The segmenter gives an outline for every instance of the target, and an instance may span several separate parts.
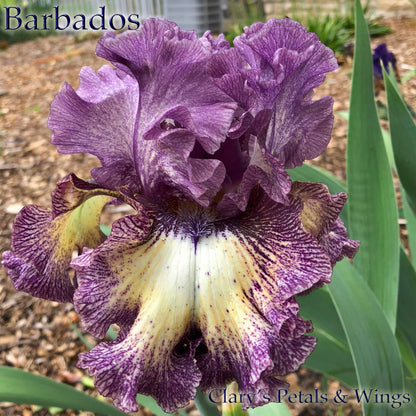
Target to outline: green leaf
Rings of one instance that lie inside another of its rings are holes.
[[[286,404],[282,403],[272,403],[253,409],[249,409],[248,412],[250,416],[291,416],[291,414]]]
[[[341,180],[331,173],[323,169],[316,166],[304,164],[303,165],[290,170],[288,172],[290,175],[292,180],[301,181],[308,181],[324,183],[328,186],[329,190],[333,193],[346,192],[346,184]]]
[[[407,195],[409,204],[416,215],[416,167],[415,163],[416,157],[416,126],[399,91],[391,77],[383,70],[384,79],[387,97],[388,109],[388,113],[392,144],[398,175]]]
[[[403,374],[399,349],[395,338],[386,317],[372,291],[354,266],[344,259],[336,265],[331,283],[327,287],[339,316],[347,338],[355,366],[360,390],[364,389],[377,388],[379,393],[403,392]],[[362,403],[364,415],[379,416],[390,416],[392,409],[389,404],[371,403]],[[395,415],[401,415],[401,409],[395,409]]]
[[[413,351],[413,358],[416,351],[416,335],[414,314],[416,299],[416,272],[407,256],[403,250],[401,250],[400,261],[400,281],[399,292],[398,315],[398,324],[397,329],[400,335],[406,340],[406,345],[402,340],[402,345],[408,346],[409,349]],[[407,355],[403,355],[404,359],[407,356],[408,358],[405,362],[410,371],[413,366],[412,365],[411,355]],[[413,368],[413,376],[416,377],[416,373]]]
[[[402,196],[402,200],[404,216],[406,220],[406,227],[408,234],[408,239],[411,255],[412,253],[412,262],[414,267],[416,268],[416,217],[410,207],[407,198],[406,194],[402,190],[401,194]]]
[[[136,396],[137,401],[144,407],[148,409],[154,414],[157,416],[164,416],[171,415],[171,413],[166,413],[161,409],[157,403],[152,397],[139,394],[139,395]]]
[[[349,120],[347,155],[347,170],[349,203],[348,208],[350,238],[361,241],[361,245],[354,262],[376,296],[393,331],[395,329],[398,291],[399,241],[398,214],[392,175],[377,115],[374,99],[373,76],[373,66],[368,31],[359,0],[356,0],[356,33]]]
[[[407,371],[410,375],[410,377],[416,380],[416,359],[415,352],[412,348],[408,340],[399,329],[396,329],[396,337],[400,351],[403,363]]]
[[[107,236],[109,236],[111,232],[111,226],[106,225],[104,224],[100,224],[100,229],[103,233],[104,234]]]
[[[201,415],[202,416],[220,416],[220,413],[217,408],[215,404],[209,400],[207,396],[198,389],[197,388],[197,393],[194,402]]]
[[[410,80],[412,77],[416,76],[416,67],[408,72],[402,77],[401,76],[400,83],[402,83],[403,84]]]
[[[113,416],[124,416],[127,414],[118,410],[109,404],[98,400],[68,385],[54,381],[46,377],[10,367],[0,366],[0,401],[6,401],[21,404],[33,404],[48,407],[58,407],[66,409],[89,411],[98,414]]]
[[[329,293],[326,289],[321,288],[305,296],[301,296],[297,298],[300,305],[302,318],[312,321],[314,328],[313,336],[317,337],[317,345],[315,349],[305,362],[305,366],[313,370],[334,378],[340,381],[347,386],[352,387],[358,386],[354,365],[347,340],[336,310],[330,297]]]
[[[391,142],[390,134],[383,127],[381,130],[384,142],[386,149],[387,155],[391,168],[395,170],[395,164]],[[345,111],[341,111],[337,113],[347,121],[349,120],[349,113]]]

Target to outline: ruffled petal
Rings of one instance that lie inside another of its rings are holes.
[[[283,375],[298,368],[315,347],[315,339],[305,336],[305,332],[310,332],[312,327],[298,316],[298,306],[292,296],[311,287],[320,280],[330,278],[332,271],[328,257],[319,245],[314,237],[304,231],[300,221],[301,203],[292,199],[290,206],[278,205],[264,194],[240,216],[216,226],[216,234],[199,241],[197,249],[197,273],[198,291],[195,310],[199,320],[205,349],[196,357],[203,376],[201,388],[207,390],[213,386],[221,386],[235,379],[241,392],[251,392],[262,384],[269,392],[277,385],[274,377]]]
[[[345,257],[352,259],[357,252],[360,245],[359,241],[352,240],[348,238],[348,233],[345,226],[342,221],[342,220],[338,218],[333,225],[329,233],[323,236],[320,241],[320,245],[322,246],[329,256],[331,260],[332,265],[334,266],[336,262],[341,261]]]
[[[15,288],[37,297],[64,302],[72,301],[74,290],[74,283],[71,279],[68,270],[74,250],[80,250],[84,247],[97,247],[105,238],[99,228],[99,219],[103,206],[113,198],[97,187],[82,181],[73,175],[69,175],[58,183],[52,197],[52,211],[36,206],[25,206],[17,216],[14,223],[11,245],[13,250],[3,253],[3,266],[7,268]]]
[[[283,162],[286,168],[292,168],[301,164],[304,160],[316,157],[323,151],[329,142],[333,121],[332,109],[333,101],[329,96],[316,101],[312,101],[313,89],[322,83],[325,78],[324,73],[336,69],[337,65],[334,53],[320,42],[316,34],[307,32],[305,27],[289,19],[278,20],[272,19],[265,23],[256,23],[245,29],[245,32],[234,40],[234,45],[249,64],[246,74],[248,84],[256,94],[256,103],[251,111],[255,114],[264,109],[272,109],[273,113],[265,140],[265,149],[275,155]]]
[[[184,204],[169,215],[144,210],[136,216],[128,216],[116,222],[108,239],[96,249],[86,252],[71,263],[77,272],[79,286],[73,300],[85,328],[97,337],[103,337],[111,323],[117,323],[122,329],[122,336],[112,344],[101,344],[80,358],[80,364],[95,376],[97,389],[104,395],[112,397],[121,409],[133,412],[137,407],[134,400],[136,393],[151,394],[166,411],[172,411],[193,399],[198,383],[204,390],[236,379],[243,392],[260,386],[271,388],[280,383],[273,378],[298,368],[314,348],[315,339],[304,335],[313,328],[299,317],[297,304],[293,296],[306,290],[322,279],[329,279],[332,272],[329,259],[314,237],[305,231],[301,223],[302,201],[292,197],[288,206],[277,204],[261,191],[253,198],[248,210],[237,218],[216,222],[211,212],[190,204]]]
[[[94,179],[103,186],[115,188],[122,185],[128,185],[137,186],[138,181],[134,164],[133,141],[137,109],[140,95],[138,85],[134,78],[125,76],[120,78],[110,66],[104,66],[96,74],[91,68],[85,67],[80,71],[80,86],[75,92],[69,84],[65,84],[61,92],[57,95],[52,103],[48,122],[48,126],[53,132],[51,141],[61,153],[89,153],[97,156],[103,167],[92,171]]]
[[[291,194],[296,197],[301,199],[303,206],[301,218],[303,227],[311,234],[316,237],[319,243],[324,249],[330,258],[333,265],[345,256],[352,259],[356,253],[359,247],[359,241],[349,240],[347,231],[342,221],[339,216],[347,199],[347,194],[342,193],[331,195],[326,185],[318,183],[306,182],[294,182],[292,186]]]
[[[188,131],[179,129],[166,136],[154,141],[144,141],[140,151],[143,163],[139,173],[143,184],[144,195],[153,200],[161,199],[165,200],[172,196],[177,196],[195,201],[201,205],[207,207],[220,189],[225,177],[225,167],[221,161],[213,159],[203,159],[190,157],[195,144],[195,137]]]
[[[305,182],[294,182],[292,185],[291,194],[298,198],[300,198],[303,204],[302,215],[302,223],[307,231],[319,240],[331,230],[333,225],[339,216],[346,201],[347,195],[342,193],[331,195],[327,186],[321,183]]]
[[[183,338],[191,329],[194,300],[194,271],[195,256],[193,242],[176,231],[168,232],[151,228],[152,220],[143,212],[138,215],[126,217],[113,224],[111,235],[100,247],[77,258],[73,264],[78,273],[79,287],[75,295],[74,304],[81,316],[84,327],[97,337],[103,337],[111,323],[118,323],[122,328],[122,335],[114,343],[97,345],[90,353],[80,355],[79,366],[88,369],[95,378],[96,387],[101,394],[112,397],[116,406],[125,411],[134,411],[138,409],[135,398],[137,393],[152,395],[166,412],[173,412],[179,407],[184,407],[195,395],[201,376],[193,357],[196,344],[183,346]]]
[[[171,119],[178,125],[192,132],[205,150],[211,154],[218,149],[225,137],[231,123],[236,106],[214,83],[208,71],[208,62],[215,53],[223,48],[220,43],[216,44],[206,36],[199,40],[195,32],[183,31],[175,24],[162,19],[147,19],[138,31],[129,31],[117,36],[111,32],[106,33],[99,42],[96,51],[97,55],[110,61],[117,67],[127,72],[136,78],[140,88],[140,95],[138,133],[139,138],[153,139],[164,131],[159,127],[164,120]]]

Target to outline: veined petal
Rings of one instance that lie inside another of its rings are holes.
[[[104,237],[99,228],[99,219],[103,206],[114,198],[98,187],[80,180],[73,175],[69,175],[60,181],[52,197],[52,211],[36,206],[25,206],[17,216],[14,223],[11,245],[13,250],[3,253],[3,266],[7,268],[15,288],[41,298],[65,302],[72,301],[74,290],[74,285],[69,276],[68,268],[74,250],[80,250],[84,247],[96,247],[103,241]]]
[[[324,73],[338,68],[333,52],[322,44],[314,33],[309,33],[300,24],[289,19],[272,19],[265,23],[256,23],[245,29],[245,32],[234,40],[234,45],[249,64],[246,74],[248,84],[256,94],[256,102],[252,112],[256,113],[264,109],[273,109],[273,114],[265,139],[265,149],[276,156],[284,163],[285,168],[292,168],[301,164],[304,160],[316,157],[323,151],[329,142],[333,121],[332,109],[333,101],[329,96],[316,101],[312,101],[313,89],[322,83],[325,78]]]
[[[197,251],[197,271],[198,293],[195,308],[200,324],[206,351],[197,358],[203,375],[200,388],[207,389],[211,386],[219,386],[234,379],[238,382],[241,391],[249,392],[262,383],[270,393],[275,384],[274,376],[282,375],[299,367],[314,348],[315,339],[303,335],[312,328],[297,315],[297,305],[292,296],[312,286],[319,280],[329,278],[332,272],[328,258],[312,236],[305,232],[300,222],[301,205],[294,201],[288,206],[277,204],[264,195],[258,201],[236,219],[226,221],[222,228],[218,224],[216,234],[199,240]]]
[[[172,231],[167,233],[156,229],[148,236],[152,221],[143,213],[141,215],[126,217],[113,224],[111,235],[99,248],[76,259],[72,264],[78,272],[79,287],[74,297],[75,305],[85,327],[96,336],[103,337],[111,323],[118,323],[123,329],[123,337],[110,344],[101,344],[88,353],[80,355],[79,366],[88,369],[95,378],[96,387],[101,394],[112,397],[116,406],[125,411],[134,411],[138,409],[135,397],[138,392],[152,395],[166,412],[173,412],[179,407],[184,407],[195,395],[201,376],[193,357],[197,342],[192,341],[182,348],[184,338],[191,330],[194,301],[194,281],[195,257],[193,241]]]
[[[358,250],[360,243],[357,241],[349,239],[347,230],[341,219],[338,218],[333,225],[329,233],[323,236],[320,241],[320,245],[322,246],[329,256],[331,260],[332,265],[334,266],[336,262],[341,261],[345,256],[351,259],[354,257]]]
[[[222,50],[221,42],[216,44],[206,36],[199,40],[195,32],[181,30],[176,24],[162,19],[146,19],[138,31],[129,31],[119,35],[107,32],[99,42],[96,51],[97,55],[109,60],[116,66],[135,77],[140,88],[138,136],[147,139],[153,139],[163,132],[159,127],[164,120],[173,119],[177,124],[192,132],[205,150],[211,154],[216,151],[224,140],[232,120],[236,104],[214,84],[208,70],[208,62],[217,50]]]
[[[71,262],[77,271],[79,286],[73,299],[85,328],[98,337],[104,336],[110,324],[117,323],[122,329],[120,340],[110,344],[101,344],[80,358],[80,365],[96,376],[96,385],[101,394],[113,397],[119,407],[128,412],[137,408],[134,399],[137,393],[150,394],[156,398],[165,411],[172,411],[193,399],[198,383],[204,389],[236,380],[244,392],[259,386],[271,389],[280,384],[273,378],[296,369],[313,350],[316,339],[304,336],[312,327],[298,316],[298,308],[293,296],[306,290],[322,279],[328,279],[332,271],[329,259],[314,237],[305,231],[301,224],[301,201],[292,197],[288,206],[277,204],[261,192],[254,200],[247,211],[236,218],[223,221],[213,221],[210,212],[189,204],[170,214],[143,213],[126,217],[114,223],[109,238],[95,250],[89,251]]]
[[[192,158],[191,154],[195,143],[195,138],[192,133],[183,129],[172,130],[169,135],[152,141],[143,141],[139,152],[142,163],[139,174],[143,187],[144,195],[153,200],[161,199],[166,200],[172,195],[176,196],[179,192],[186,198],[195,201],[201,205],[207,207],[220,189],[225,177],[225,167],[219,160]]]
[[[51,142],[56,145],[59,152],[64,153],[88,153],[98,156],[103,168],[94,169],[92,173],[97,182],[104,186],[114,188],[123,185],[137,186],[138,181],[134,163],[134,156],[133,141],[137,109],[140,95],[136,79],[127,76],[119,77],[114,69],[108,66],[103,66],[96,74],[91,68],[85,67],[80,72],[80,86],[75,92],[69,84],[65,84],[62,90],[55,98],[51,105],[48,127],[53,131]]]
[[[293,182],[292,187],[291,194],[301,199],[303,204],[302,215],[302,223],[307,231],[319,240],[325,235],[328,234],[339,215],[347,199],[347,195],[342,193],[331,195],[327,186],[321,183],[305,182]]]
[[[296,197],[301,199],[303,206],[301,218],[304,228],[310,233],[317,238],[320,245],[324,248],[331,260],[332,265],[339,261],[345,256],[349,258],[353,258],[359,247],[359,241],[349,240],[347,231],[342,221],[339,216],[347,199],[347,195],[342,193],[331,195],[326,185],[318,183],[306,182],[294,182],[292,186],[291,194]]]

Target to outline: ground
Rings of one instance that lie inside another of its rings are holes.
[[[80,41],[71,36],[59,36],[16,44],[0,52],[0,252],[9,249],[12,223],[16,213],[26,204],[50,205],[50,194],[58,180],[71,171],[84,179],[88,178],[90,169],[98,164],[95,158],[88,155],[59,155],[50,143],[50,133],[46,125],[50,104],[55,94],[61,89],[64,82],[77,86],[79,69],[83,66],[90,66],[97,69],[106,62],[94,56],[96,39],[85,39]],[[71,305],[39,300],[15,291],[4,270],[0,268],[0,365],[7,365],[46,375],[51,378],[71,384],[80,389],[88,390],[79,381],[84,372],[76,368],[77,353],[87,350],[72,328],[71,324],[79,328],[78,318]],[[383,22],[393,28],[393,33],[382,38],[373,40],[373,47],[384,41],[397,57],[399,71],[402,76],[416,67],[416,21],[407,18],[395,19],[391,18]],[[312,162],[331,171],[339,177],[345,180],[345,157],[347,124],[343,118],[336,113],[332,138],[327,150],[322,155]],[[329,94],[335,98],[335,112],[348,110],[350,84],[351,62],[347,60],[338,70],[328,76],[324,85],[319,91],[319,96]],[[302,368],[298,373],[289,375],[288,380],[293,390],[311,391],[315,388],[326,389],[321,377]],[[10,403],[0,403],[0,415],[10,416],[19,415],[30,416],[35,409],[29,406],[17,406]],[[327,407],[308,405],[292,408],[293,415],[330,415]],[[400,86],[408,103],[416,109],[416,77]],[[344,415],[357,416],[361,413],[353,403],[343,409]],[[333,380],[328,388],[335,391],[338,386]],[[63,411],[61,415],[74,415],[73,411]],[[42,410],[35,414],[44,415],[49,414],[47,410]],[[89,342],[97,342],[91,337],[86,335]],[[196,411],[189,407],[191,414]]]

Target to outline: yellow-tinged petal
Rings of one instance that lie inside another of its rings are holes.
[[[21,290],[38,297],[58,301],[72,301],[73,294],[75,289],[68,272],[69,265],[75,250],[79,252],[85,247],[96,248],[105,238],[99,228],[100,215],[104,205],[111,201],[114,195],[102,195],[107,191],[99,190],[97,186],[82,181],[73,175],[69,175],[60,181],[52,197],[52,211],[36,206],[26,206],[17,216],[13,225],[12,250],[3,254],[3,265],[8,268],[9,274],[17,290]]]
[[[242,393],[254,388],[270,390],[283,384],[274,378],[297,368],[310,353],[315,344],[314,338],[304,336],[312,327],[298,316],[298,307],[293,295],[304,290],[332,272],[328,258],[314,237],[305,232],[300,222],[301,202],[296,200],[289,208],[265,198],[264,203],[233,220],[216,223],[197,215],[193,219],[185,209],[184,217],[170,215],[152,216],[144,211],[139,215],[126,217],[114,223],[109,238],[96,249],[85,253],[71,263],[77,271],[79,286],[74,298],[76,309],[80,313],[84,327],[98,337],[103,337],[112,322],[121,326],[121,333],[113,344],[102,343],[80,358],[80,365],[95,376],[97,389],[104,395],[113,397],[120,408],[131,411],[135,409],[136,392],[153,395],[166,412],[185,405],[193,396],[198,383],[204,389],[237,380]]]

